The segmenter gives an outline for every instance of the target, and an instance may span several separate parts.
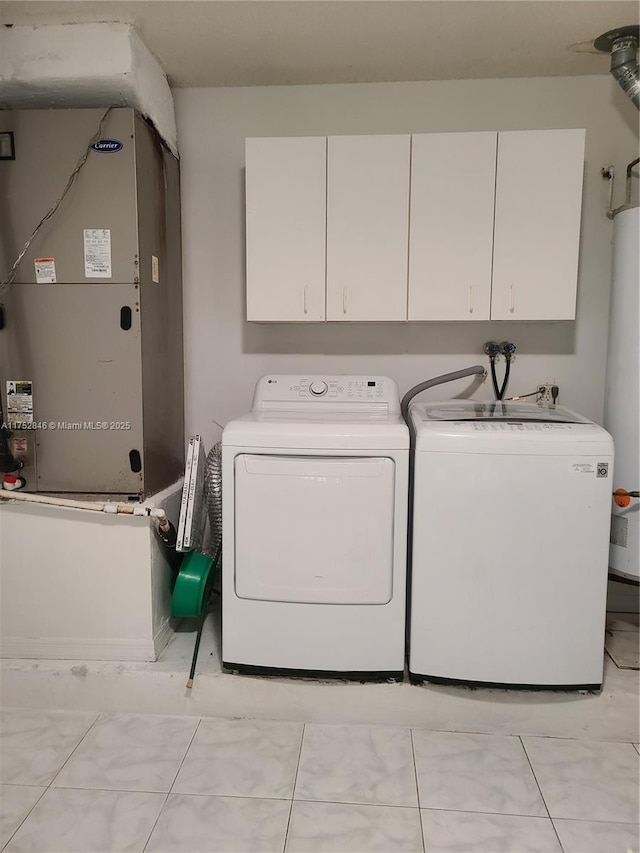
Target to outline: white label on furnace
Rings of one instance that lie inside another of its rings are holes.
[[[151,256],[152,278],[152,283],[159,283],[159,261],[157,256],[153,255]]]
[[[571,473],[582,474],[596,474],[596,468],[595,464],[586,462],[575,462],[570,464],[569,469]]]
[[[84,261],[86,278],[111,278],[112,274],[111,257],[111,242],[110,229],[84,229]]]
[[[6,390],[7,412],[6,419],[9,424],[33,423],[33,399],[32,382],[23,380],[6,381]]]
[[[49,283],[56,283],[55,258],[35,258],[34,262],[36,281],[38,284]]]

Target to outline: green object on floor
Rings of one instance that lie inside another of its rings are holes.
[[[191,551],[185,554],[173,591],[171,612],[174,618],[191,617],[196,617],[201,615],[208,605],[215,574],[212,570],[215,562],[210,556],[196,551]]]
[[[214,558],[197,551],[191,551],[185,554],[175,584],[172,597],[172,616],[177,618],[192,617],[198,617],[199,621],[187,688],[192,688],[202,633],[212,595],[216,571],[221,555],[221,542],[219,542]]]

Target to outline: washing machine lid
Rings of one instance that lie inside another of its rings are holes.
[[[513,454],[576,455],[575,465],[581,465],[580,456],[600,455],[603,459],[613,453],[612,439],[606,431],[582,416],[565,408],[547,409],[531,403],[467,401],[447,401],[443,403],[415,404],[410,407],[409,414],[414,431],[416,452],[507,453]]]
[[[501,421],[557,423],[589,423],[588,419],[563,407],[547,408],[533,403],[506,401],[449,400],[441,403],[415,403],[410,405],[410,410],[421,422],[438,421]]]

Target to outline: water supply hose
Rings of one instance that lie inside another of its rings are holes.
[[[516,350],[516,345],[510,342],[506,341],[500,344],[501,351],[504,355],[506,363],[505,373],[502,385],[500,389],[499,395],[497,395],[497,400],[503,400],[508,384],[512,358]]]
[[[490,358],[491,373],[493,386],[496,400],[500,400],[500,390],[498,384],[495,365],[496,359],[496,355],[491,355]]]
[[[487,374],[486,369],[481,365],[475,365],[467,368],[438,376],[420,383],[411,388],[403,397],[401,403],[401,412],[404,419],[408,424],[408,414],[409,404],[413,398],[422,392],[430,388],[453,381],[474,375],[480,375],[484,378]]]

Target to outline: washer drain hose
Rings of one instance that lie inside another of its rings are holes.
[[[403,397],[401,403],[401,412],[404,419],[408,424],[408,414],[409,404],[413,398],[422,392],[430,388],[473,375],[479,375],[486,376],[486,369],[481,365],[474,365],[474,366],[438,376],[420,383],[411,388]]]

